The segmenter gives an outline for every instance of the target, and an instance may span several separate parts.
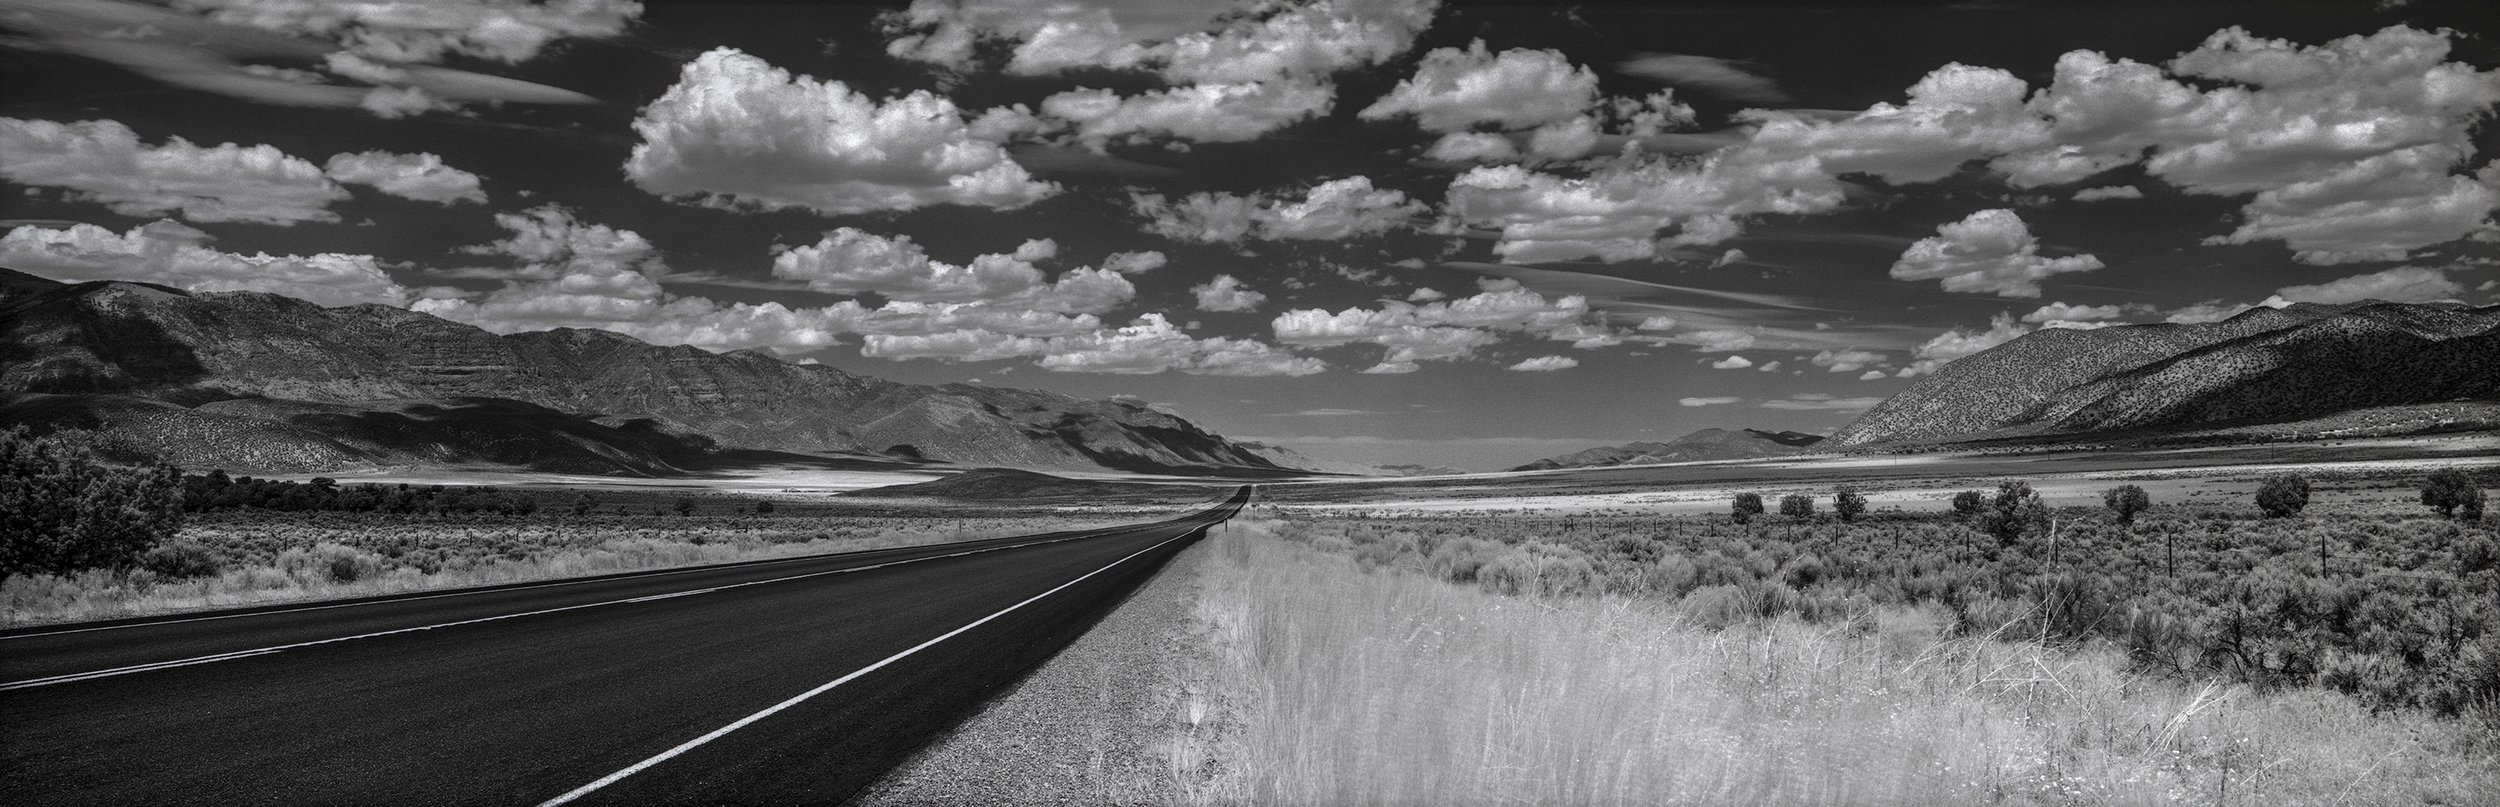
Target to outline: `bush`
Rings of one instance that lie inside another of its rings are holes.
[[[2000,545],[2011,544],[2028,531],[2044,527],[2048,519],[2048,509],[2035,491],[2025,481],[2009,481],[2000,484],[1999,490],[1980,514],[1980,529],[1996,538]]]
[[[2304,510],[2310,499],[2310,486],[2305,477],[2293,473],[2266,478],[2256,495],[2256,501],[2260,509],[2269,517],[2288,517]]]
[[[2462,508],[2464,521],[2479,521],[2482,515],[2484,497],[2482,492],[2464,472],[2453,468],[2431,473],[2420,490],[2421,504],[2437,509],[2443,518],[2457,517]]]
[[[754,503],[754,512],[759,515],[768,515],[774,513],[776,509],[775,503],[770,500],[759,500]]]
[[[58,434],[37,440],[23,425],[0,431],[0,578],[41,573],[66,574],[87,569],[128,569],[137,566],[147,551],[179,529],[183,519],[181,474],[172,467],[126,468],[101,465],[83,434]]]
[[[1959,492],[1952,498],[1952,508],[1956,514],[1967,517],[1977,515],[1985,505],[1985,494],[1981,491],[1972,490]]]
[[[1734,521],[1739,524],[1747,524],[1756,516],[1764,513],[1764,505],[1759,493],[1743,492],[1734,495],[1731,514]]]
[[[1813,498],[1802,494],[1792,494],[1782,497],[1780,511],[1782,515],[1801,520],[1812,517],[1815,508]]]
[[[1853,489],[1844,487],[1837,490],[1834,497],[1833,508],[1837,516],[1844,522],[1852,522],[1867,509],[1867,502],[1864,496]]]
[[[2124,485],[2104,492],[2104,503],[2107,508],[2115,513],[2120,524],[2132,526],[2135,516],[2151,507],[2149,496],[2139,485]]]
[[[223,570],[223,562],[210,548],[190,541],[178,541],[153,547],[142,556],[139,566],[163,578],[174,579],[188,579],[212,576]]]
[[[697,501],[692,497],[680,497],[675,501],[674,508],[676,513],[680,516],[689,516],[694,513],[698,505]]]

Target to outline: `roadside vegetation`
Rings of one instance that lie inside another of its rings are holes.
[[[2270,482],[2267,502],[2167,504],[2114,488],[2097,508],[2050,508],[2019,483],[1955,497],[1952,510],[1839,514],[1738,496],[1722,516],[1673,518],[1631,512],[1319,516],[1276,508],[1220,537],[1198,614],[1214,648],[1205,689],[1227,697],[1211,724],[1172,742],[1176,787],[1195,803],[1931,804],[2481,804],[2500,791],[2500,576],[2490,524],[2403,501],[2317,509]]]
[[[75,621],[214,608],[419,591],[1030,534],[1157,518],[1191,505],[1088,508],[1088,512],[931,505],[905,508],[734,496],[692,491],[597,491],[466,486],[341,484],[327,478],[298,482],[101,464],[74,433],[33,439],[14,429],[0,432],[0,580],[0,626]]]

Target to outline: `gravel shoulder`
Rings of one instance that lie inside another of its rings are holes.
[[[1201,695],[1209,650],[1194,615],[1214,541],[1206,539],[1177,555],[1153,578],[1082,637],[996,700],[985,710],[863,794],[853,803],[881,807],[928,805],[1146,805],[1193,801],[1186,793],[1207,762],[1199,737],[1206,733],[1210,709]]]

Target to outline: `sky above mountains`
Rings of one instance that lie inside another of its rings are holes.
[[[2213,320],[2259,305],[2362,300],[2500,302],[2500,132],[2500,19],[2479,3],[1446,4],[1413,0],[924,2],[883,6],[486,0],[412,2],[0,0],[0,265],[63,280],[122,279],[409,307],[502,332],[587,326],[718,350],[755,349],[908,382],[967,381],[1150,400],[1228,436],[1279,442],[1328,459],[1499,467],[1591,446],[1742,426],[1826,433],[1942,364],[2041,328]]]

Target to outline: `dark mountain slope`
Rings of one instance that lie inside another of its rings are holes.
[[[1524,471],[1713,460],[1745,459],[1798,453],[1821,442],[1822,436],[1788,431],[1772,432],[1750,429],[1735,431],[1714,428],[1699,430],[1667,442],[1636,442],[1618,446],[1603,446],[1552,458],[1538,460],[1509,470]]]
[[[1959,360],[1868,412],[1832,437],[1835,445],[1997,438],[2139,430],[2175,430],[2310,419],[2361,408],[2500,398],[2500,307],[2472,308],[2461,305],[2366,303],[2344,306],[2295,305],[2281,310],[2259,308],[2220,323],[2121,326],[2088,331],[2044,330]]]

